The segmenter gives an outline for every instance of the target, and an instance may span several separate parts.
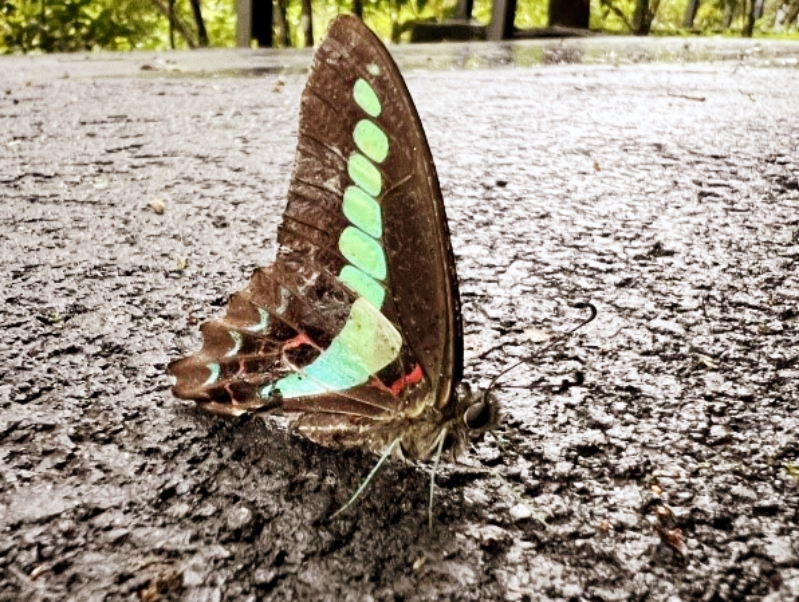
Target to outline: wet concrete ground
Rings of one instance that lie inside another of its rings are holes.
[[[243,285],[253,267],[270,262],[294,153],[298,105],[309,53],[226,52],[164,55],[102,55],[0,58],[0,600],[443,600],[789,600],[799,598],[799,333],[799,84],[796,46],[720,40],[572,41],[400,48],[398,54],[430,139],[448,209],[463,297],[469,380],[484,385],[504,366],[583,317],[569,304],[589,298],[600,310],[597,319],[561,348],[512,373],[501,391],[505,453],[489,438],[441,474],[434,533],[426,525],[427,465],[394,463],[383,472],[361,504],[339,520],[327,521],[375,462],[368,454],[331,452],[290,434],[278,419],[223,422],[170,398],[165,362],[198,347],[197,322],[221,314],[227,295]],[[163,215],[149,207],[155,199],[166,203]]]

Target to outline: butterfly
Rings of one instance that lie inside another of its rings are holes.
[[[391,455],[438,460],[445,448],[457,455],[478,434],[493,426],[497,413],[487,395],[476,398],[458,391],[463,372],[463,331],[457,278],[445,210],[431,153],[417,111],[397,66],[380,40],[356,16],[337,17],[315,55],[301,101],[298,147],[274,263],[254,271],[246,288],[230,296],[225,317],[202,324],[203,347],[197,354],[173,361],[167,369],[177,379],[172,392],[179,398],[195,400],[205,411],[228,416],[280,408],[291,420],[294,428],[307,439],[329,448],[363,448],[382,456],[374,471]]]

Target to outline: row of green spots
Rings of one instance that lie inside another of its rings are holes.
[[[371,119],[361,119],[354,127],[353,140],[359,152],[353,152],[348,161],[347,168],[348,174],[354,185],[347,188],[343,194],[342,208],[344,215],[352,225],[344,229],[339,238],[339,250],[350,265],[344,266],[339,274],[341,280],[379,309],[383,303],[386,291],[379,282],[386,278],[387,268],[385,252],[379,241],[383,231],[381,206],[376,199],[383,192],[383,177],[377,166],[385,161],[389,153],[389,139],[385,132]],[[382,112],[382,105],[374,87],[363,78],[359,78],[353,86],[353,99],[369,118],[378,118]],[[370,65],[370,74],[375,70],[379,71],[376,65]]]
[[[285,398],[293,398],[346,390],[367,382],[369,378],[396,359],[401,349],[403,339],[393,324],[380,312],[386,292],[381,283],[387,276],[386,255],[380,241],[383,233],[382,210],[377,200],[383,191],[383,178],[378,166],[387,159],[389,152],[389,137],[373,120],[382,114],[382,105],[374,87],[361,77],[354,84],[352,97],[368,118],[362,119],[355,125],[352,135],[357,150],[348,158],[347,171],[353,184],[345,190],[342,201],[342,210],[350,225],[343,230],[339,239],[339,250],[348,263],[340,270],[339,279],[359,294],[342,329],[327,348],[309,366],[260,389],[259,395],[265,399],[276,389]],[[371,65],[366,70],[373,76],[379,75],[379,67]]]

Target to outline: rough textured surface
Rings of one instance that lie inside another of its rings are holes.
[[[497,394],[504,413],[505,454],[490,437],[441,474],[435,532],[426,527],[427,466],[391,464],[356,509],[336,521],[326,521],[375,462],[368,454],[330,452],[289,434],[277,419],[228,422],[206,417],[169,397],[165,362],[197,347],[197,321],[220,314],[228,294],[243,285],[252,267],[270,261],[293,157],[299,97],[309,54],[215,54],[216,63],[251,64],[260,77],[201,77],[196,66],[211,55],[53,57],[0,59],[0,600],[439,600],[783,600],[799,598],[799,335],[799,130],[795,55],[781,45],[772,66],[757,60],[763,47],[730,43],[741,59],[687,64],[638,64],[644,48],[657,58],[658,41],[607,54],[606,41],[401,49],[401,66],[424,64],[426,54],[451,56],[454,70],[409,71],[407,79],[427,130],[447,203],[464,300],[469,378],[478,385],[536,346],[543,333],[565,331],[582,317],[568,303],[590,298],[600,316],[564,346],[511,373]],[[585,56],[605,65],[562,64]],[[194,60],[196,68],[174,73],[171,67]]]

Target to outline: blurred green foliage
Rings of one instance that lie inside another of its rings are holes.
[[[0,0],[0,52],[64,52],[101,49],[110,50],[154,49],[170,48],[169,22],[164,11],[159,9],[159,2],[151,0]],[[212,46],[233,46],[235,42],[235,0],[202,0],[203,18]],[[191,8],[187,0],[176,0],[174,7],[176,17],[194,31]],[[174,37],[176,48],[185,48],[189,43],[177,32]],[[161,0],[160,5],[168,8],[168,0]]]
[[[169,48],[172,42],[176,48],[186,48],[197,44],[196,23],[188,0],[173,0],[176,19],[182,27],[176,27],[171,37],[167,13],[170,0],[0,0],[0,52],[62,52],[103,49],[108,50],[155,49]],[[362,0],[365,20],[385,39],[407,37],[407,29],[401,25],[416,20],[443,20],[453,13],[456,0]],[[746,0],[703,0],[696,15],[693,32],[739,34],[743,26]],[[202,0],[202,16],[212,46],[231,47],[235,42],[235,0]],[[591,0],[591,28],[610,33],[629,33],[634,16],[636,0]],[[648,0],[650,7],[656,7],[652,28],[654,34],[677,35],[688,33],[682,26],[688,0]],[[351,0],[313,0],[314,37],[318,43],[335,15],[352,10]],[[766,34],[789,30],[778,20],[797,0],[764,0],[763,14],[756,22],[755,33]],[[548,0],[519,0],[515,23],[520,29],[547,26]],[[301,0],[279,0],[285,8],[289,44],[297,46],[302,45]],[[475,0],[473,15],[478,22],[489,23],[491,14],[492,0]]]
[[[159,19],[152,12],[147,0],[0,0],[0,46],[8,50],[55,52],[98,49],[99,48],[117,50],[135,48],[146,42],[157,28]]]

